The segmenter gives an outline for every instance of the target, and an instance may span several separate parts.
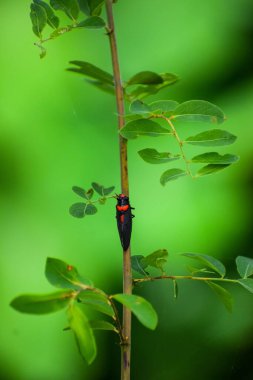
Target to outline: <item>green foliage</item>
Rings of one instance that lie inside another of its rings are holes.
[[[92,204],[79,202],[74,204],[70,207],[69,211],[71,215],[77,218],[82,218],[86,215],[95,215],[93,214],[97,213],[97,208]]]
[[[234,143],[236,139],[236,136],[235,136],[229,132],[223,130],[217,129],[212,129],[214,130],[210,130],[203,132],[202,132],[194,136],[188,137],[185,141],[185,143],[188,143],[193,145],[208,146],[219,146],[228,145]]]
[[[180,154],[174,155],[168,152],[159,152],[155,149],[145,148],[147,149],[145,149],[138,151],[138,153],[143,160],[151,164],[159,164],[166,163],[172,161],[177,160],[180,158]]]
[[[96,15],[94,16],[100,15],[102,9],[103,3],[104,5],[104,0],[78,0],[79,6],[81,11],[87,15],[90,16]]]
[[[125,125],[120,131],[121,136],[127,139],[134,139],[138,137],[139,136],[143,136],[156,137],[164,135],[169,135],[171,134],[170,130],[167,129],[161,126],[157,123],[151,120],[147,119],[139,119],[128,122]]]
[[[75,61],[70,61],[70,65],[71,64],[79,67],[75,68],[68,68],[67,71],[75,72],[88,77],[96,79],[99,81],[113,86],[114,84],[114,80],[112,75],[99,68],[92,64],[84,61],[80,61],[74,60]]]
[[[196,175],[196,177],[208,175],[213,174],[230,166],[230,164],[209,164],[199,169]]]
[[[112,298],[116,300],[131,310],[131,311],[144,326],[152,330],[156,328],[158,320],[157,315],[154,309],[150,303],[142,297],[130,294],[117,294],[112,296]]]
[[[79,8],[78,1],[76,0],[50,0],[50,5],[51,5],[53,9],[62,11],[72,20],[76,21],[78,17],[79,13]]]
[[[113,192],[115,188],[114,186],[113,186],[106,188],[102,185],[94,182],[92,184],[93,189],[100,195],[103,196],[107,196]]]
[[[131,263],[132,269],[139,273],[143,275],[150,275],[144,270],[148,267],[153,267],[157,269],[161,270],[162,273],[164,273],[164,265],[166,264],[168,256],[168,251],[165,249],[160,249],[152,253],[147,256],[139,255],[135,255],[131,257]]]
[[[150,71],[144,71],[136,74],[128,80],[127,85],[128,86],[138,84],[150,85],[154,85],[163,83],[163,79],[161,75],[155,73]]]
[[[200,163],[221,164],[225,165],[234,163],[238,161],[239,159],[239,157],[235,155],[231,154],[227,154],[221,155],[219,153],[215,152],[208,152],[196,156],[191,159],[191,162],[194,163]]]
[[[57,29],[59,26],[59,19],[55,14],[50,6],[45,2],[41,0],[33,0],[34,3],[39,5],[39,6],[43,7],[46,13],[47,20],[47,24],[51,27],[55,29]]]
[[[105,27],[105,22],[101,17],[95,16],[91,16],[85,20],[78,23],[77,26],[79,28],[95,29],[99,29]]]
[[[87,361],[88,365],[92,363],[96,356],[96,344],[92,329],[85,314],[83,310],[75,304],[73,302],[68,309],[68,315],[69,325],[74,334],[81,356]]]
[[[177,106],[173,113],[173,118],[185,121],[194,121],[194,122],[198,121],[216,123],[220,124],[224,122],[225,116],[223,112],[220,108],[213,104],[209,102],[201,100],[191,100],[183,103]]]
[[[253,279],[248,278],[244,278],[239,280],[238,279],[238,283],[241,285],[247,290],[251,293],[253,293]]]
[[[93,285],[91,281],[83,278],[80,276],[76,268],[68,264],[61,260],[53,258],[47,258],[45,273],[46,277],[51,284],[56,287],[65,289],[67,288],[75,290],[85,289],[88,287],[92,287]]]
[[[42,32],[45,27],[47,23],[47,14],[45,10],[41,5],[32,3],[30,7],[31,9],[30,16],[32,23],[32,27],[34,34],[40,38],[41,40],[42,36]]]
[[[176,169],[176,168],[174,169],[170,169],[164,172],[161,177],[160,180],[161,185],[163,185],[164,186],[167,182],[178,179],[179,178],[187,175],[187,172],[181,169]]]
[[[238,256],[236,259],[237,270],[241,277],[245,279],[253,275],[253,259],[251,258],[246,257],[242,256]]]
[[[114,325],[113,326],[110,322],[102,320],[95,320],[93,321],[89,321],[90,325],[93,330],[102,330],[113,331],[117,333],[119,333],[118,332]]]
[[[153,102],[148,105],[150,110],[153,112],[167,113],[168,112],[175,110],[175,109],[179,103],[175,101],[171,100],[159,100]]]
[[[43,295],[35,295],[29,294],[20,296],[15,298],[10,304],[14,309],[22,313],[33,314],[46,314],[50,313],[55,312],[64,308],[66,308],[71,301],[72,297],[72,291],[59,291],[54,293]]]
[[[81,292],[80,292],[78,296],[78,301],[82,303],[83,304],[87,305],[94,309],[111,317],[114,317],[115,314],[110,301],[109,300],[107,296],[104,292],[97,290],[85,290]]]
[[[202,264],[203,264],[209,268],[210,268],[216,272],[222,277],[224,277],[226,273],[226,270],[224,266],[220,261],[213,257],[208,255],[195,253],[183,253],[182,255],[193,259],[196,260]]]
[[[219,285],[213,282],[209,281],[207,281],[207,283],[211,289],[212,289],[223,304],[230,313],[232,312],[233,300],[231,295],[226,289]]]

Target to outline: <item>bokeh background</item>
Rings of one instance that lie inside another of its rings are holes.
[[[68,214],[68,207],[79,198],[70,190],[73,185],[88,187],[93,180],[119,189],[119,170],[115,104],[113,98],[86,84],[82,77],[65,71],[69,61],[75,59],[86,60],[111,72],[111,64],[107,39],[102,31],[82,31],[69,33],[47,45],[48,55],[40,61],[29,17],[29,0],[1,1],[1,63],[0,198],[1,231],[0,282],[1,287],[0,360],[1,378],[7,380],[67,380],[71,379],[106,380],[119,379],[119,350],[114,336],[106,332],[98,333],[98,356],[92,367],[87,367],[77,352],[74,340],[70,333],[61,331],[67,325],[64,312],[39,317],[17,313],[9,307],[10,299],[21,293],[41,293],[53,290],[44,277],[45,258],[50,256],[62,259],[78,267],[80,272],[108,292],[121,292],[121,251],[115,223],[115,206],[113,200],[100,209],[97,215],[81,220],[75,219]],[[216,256],[226,264],[229,275],[236,275],[234,261],[237,255],[252,256],[252,196],[253,174],[252,168],[253,110],[253,4],[251,0],[186,0],[174,1],[118,0],[115,11],[122,75],[126,79],[140,70],[176,72],[182,79],[180,83],[163,91],[162,98],[183,101],[190,99],[206,99],[219,105],[229,117],[224,128],[239,136],[236,145],[219,150],[239,154],[240,162],[219,174],[194,181],[184,178],[161,187],[158,179],[165,168],[148,165],[138,157],[137,150],[148,147],[161,148],[171,144],[166,140],[145,138],[129,142],[131,200],[136,209],[132,242],[132,253],[146,255],[159,248],[167,248],[170,254],[167,269],[169,273],[186,273],[187,260],[179,257],[179,252],[198,252]],[[230,315],[205,285],[186,282],[179,283],[179,298],[174,302],[170,282],[145,284],[137,291],[153,303],[159,315],[159,324],[156,332],[149,331],[133,320],[132,379],[180,380],[185,379],[252,379],[253,329],[253,297],[242,288],[228,287],[234,294],[234,311]],[[199,127],[189,124],[181,127],[180,131],[194,133]],[[200,149],[194,147],[194,154],[200,153]]]

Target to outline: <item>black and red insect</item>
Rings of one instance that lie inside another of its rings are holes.
[[[129,197],[125,196],[124,194],[117,195],[116,215],[118,230],[121,242],[121,244],[125,252],[127,250],[130,244],[131,235],[132,229],[132,219],[134,216],[131,211],[133,209],[130,205],[129,201]]]

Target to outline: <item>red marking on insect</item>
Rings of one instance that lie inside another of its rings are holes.
[[[67,268],[68,272],[69,271],[73,270],[73,266],[72,265],[68,265]]]
[[[124,223],[124,215],[120,215],[120,222],[123,223]]]
[[[122,206],[118,206],[117,204],[117,210],[120,211],[127,211],[129,207],[129,205]]]
[[[119,197],[124,198],[126,196],[124,194],[120,194]]]

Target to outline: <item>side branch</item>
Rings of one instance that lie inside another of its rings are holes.
[[[215,278],[209,277],[205,277],[185,276],[173,276],[161,275],[163,276],[149,277],[139,278],[133,279],[133,285],[144,282],[160,280],[188,280],[207,281],[218,281],[223,282],[238,283],[238,280],[234,279],[229,279],[221,277]]]

